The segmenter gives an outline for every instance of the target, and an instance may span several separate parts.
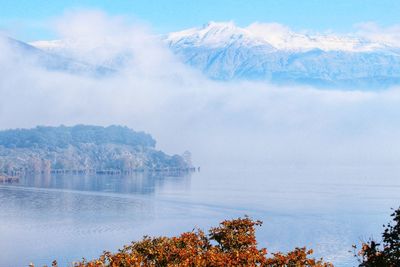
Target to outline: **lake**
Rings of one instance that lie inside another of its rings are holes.
[[[24,177],[16,184],[0,184],[0,267],[27,266],[31,261],[37,266],[48,264],[55,258],[62,267],[82,258],[92,259],[106,250],[114,251],[133,240],[137,240],[144,235],[172,235],[198,227],[205,230],[225,219],[248,215],[265,223],[257,232],[259,245],[265,247],[271,252],[290,249],[296,246],[306,246],[314,249],[317,257],[321,256],[339,266],[355,266],[357,262],[352,255],[352,245],[370,237],[379,237],[382,230],[382,225],[390,220],[390,208],[400,206],[400,168],[391,166],[283,166],[225,167],[202,166],[201,171],[182,176],[168,176],[152,173],[140,173],[129,176],[76,176],[72,175]]]

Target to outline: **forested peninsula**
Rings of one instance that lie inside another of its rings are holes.
[[[30,173],[103,173],[111,174],[118,173],[127,173],[139,171],[187,171],[192,169],[190,153],[186,152],[182,155],[169,155],[156,149],[156,142],[151,135],[143,132],[138,132],[123,126],[111,126],[107,127],[86,125],[78,125],[70,127],[65,126],[53,127],[38,126],[32,129],[14,129],[0,131],[0,175],[15,176]]]

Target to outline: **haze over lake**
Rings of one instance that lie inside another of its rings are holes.
[[[139,174],[125,177],[117,176],[96,176],[88,177],[76,176],[30,177],[21,180],[20,184],[1,185],[0,250],[9,257],[0,266],[25,266],[30,262],[40,265],[49,264],[54,258],[63,265],[84,257],[90,259],[99,255],[105,249],[114,251],[131,241],[139,239],[144,235],[172,235],[198,227],[205,229],[216,225],[222,220],[247,214],[265,222],[256,232],[260,245],[268,247],[269,251],[285,250],[304,245],[314,248],[318,255],[334,262],[336,266],[349,266],[356,264],[350,251],[352,244],[380,234],[382,222],[388,221],[389,207],[396,206],[400,199],[398,192],[400,187],[399,168],[383,166],[331,166],[327,167],[311,166],[266,166],[262,168],[234,168],[219,168],[211,164],[202,166],[201,172],[181,177],[166,177],[161,175]]]

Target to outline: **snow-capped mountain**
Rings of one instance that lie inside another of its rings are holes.
[[[252,47],[257,46],[264,46],[270,50],[274,50],[274,47],[263,40],[246,29],[236,27],[233,22],[223,23],[210,22],[202,28],[194,28],[178,32],[171,33],[166,37],[166,41],[183,47],[204,46],[212,48],[219,47],[226,47],[231,45]]]
[[[132,55],[127,47],[125,50],[123,47],[117,47],[105,39],[101,42],[97,43],[95,41],[85,38],[81,39],[72,39],[43,41],[36,41],[29,44],[49,54],[61,56],[65,58],[70,58],[82,61],[93,66],[101,66],[107,68],[116,70],[121,68],[125,63],[131,59]]]
[[[165,39],[168,43],[176,45],[189,46],[225,47],[233,44],[243,46],[256,46],[260,45],[269,47],[274,50],[295,51],[305,51],[315,49],[326,51],[364,52],[387,48],[385,44],[376,43],[349,36],[340,36],[332,34],[315,34],[297,33],[282,25],[274,23],[267,24],[259,23],[254,23],[245,28],[238,27],[232,22],[210,22],[200,28],[193,28],[168,34]]]
[[[16,62],[31,63],[51,71],[55,71],[66,72],[76,74],[81,74],[95,76],[102,76],[113,72],[112,69],[101,66],[92,65],[78,60],[66,57],[53,53],[49,53],[36,47],[26,43],[7,37],[0,36],[0,40],[1,44],[5,46],[8,50],[13,58],[11,59]]]
[[[186,63],[200,69],[211,78],[224,80],[239,79],[266,80],[281,83],[301,83],[334,86],[352,86],[384,87],[400,83],[400,54],[398,48],[350,36],[340,36],[331,34],[315,35],[297,33],[278,24],[253,24],[245,28],[238,27],[233,23],[218,23],[212,22],[200,28],[195,28],[169,34],[164,39],[170,48]]]
[[[400,46],[373,41],[354,35],[338,35],[330,33],[320,34],[304,32],[295,32],[286,27],[279,24],[269,24],[255,23],[243,28],[237,26],[232,22],[210,22],[202,27],[189,29],[160,36],[161,41],[185,63],[200,70],[210,78],[220,80],[255,80],[290,84],[297,83],[331,87],[354,88],[383,88],[400,84]],[[66,40],[40,41],[31,43],[37,53],[43,53],[44,65],[58,69],[73,69],[98,68],[97,72],[101,73],[101,70],[121,70],[133,56],[129,49],[124,50],[124,45],[112,39],[105,39],[103,43],[91,40]]]

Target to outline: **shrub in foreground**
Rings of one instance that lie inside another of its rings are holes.
[[[262,223],[246,217],[221,222],[218,227],[211,228],[207,234],[200,230],[184,233],[177,237],[145,237],[140,241],[127,245],[116,253],[105,252],[97,259],[90,261],[84,261],[74,264],[74,267],[117,267],[140,266],[144,267],[167,266],[197,266],[201,267],[212,266],[254,266],[277,267],[283,266],[292,267],[329,267],[334,265],[322,261],[311,258],[312,251],[305,248],[299,248],[287,253],[275,253],[268,257],[266,248],[257,249],[257,242],[255,236],[255,226],[260,226]],[[53,262],[53,266],[57,266],[57,262]]]
[[[400,207],[391,214],[393,218],[393,223],[389,223],[386,225],[384,225],[384,231],[382,234],[382,241],[378,242],[373,240],[371,240],[362,244],[361,249],[356,256],[359,259],[360,267],[400,267]]]

